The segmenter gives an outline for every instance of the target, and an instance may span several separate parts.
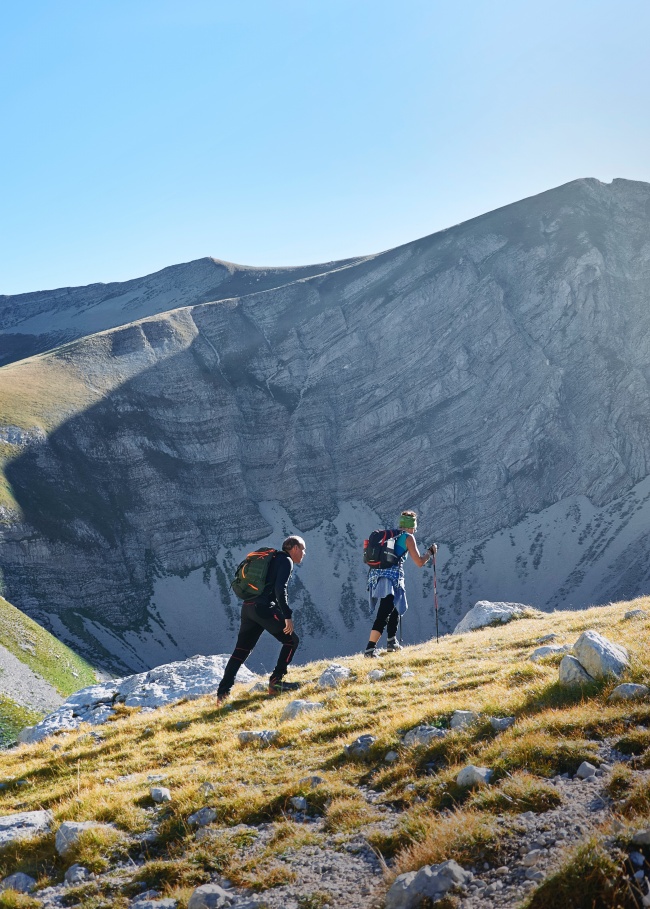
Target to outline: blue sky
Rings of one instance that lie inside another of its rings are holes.
[[[250,265],[286,265],[328,261],[390,248],[579,177],[650,179],[650,6],[648,2],[583,0],[257,0],[33,0],[23,3],[0,2],[0,294],[125,279],[206,255]]]

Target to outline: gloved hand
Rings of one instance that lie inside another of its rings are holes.
[[[435,557],[437,550],[438,549],[437,544],[433,543],[428,547],[428,551],[431,555],[431,556]]]

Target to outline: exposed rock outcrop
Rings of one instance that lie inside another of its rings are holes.
[[[120,673],[223,648],[214,637],[234,634],[238,607],[227,589],[231,571],[250,543],[271,539],[277,546],[284,529],[302,529],[311,555],[294,587],[304,657],[329,657],[356,647],[369,618],[359,557],[363,538],[378,522],[390,524],[406,503],[419,508],[421,539],[442,541],[438,561],[441,629],[451,631],[478,596],[497,602],[508,596],[544,609],[575,607],[634,595],[650,588],[650,431],[647,363],[650,359],[650,185],[622,180],[607,184],[587,179],[572,183],[382,254],[308,269],[254,273],[206,260],[120,286],[59,291],[0,300],[0,332],[38,337],[50,330],[66,339],[109,327],[46,355],[1,368],[0,392],[13,434],[0,502],[0,562],[11,601],[66,639]],[[431,637],[434,626],[431,574],[425,570],[410,586],[411,615],[405,625],[413,638]]]

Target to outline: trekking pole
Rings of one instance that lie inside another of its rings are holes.
[[[399,639],[400,647],[402,644],[402,616],[400,613],[399,618]]]
[[[436,563],[436,556],[434,551],[433,556],[433,578],[434,602],[436,622],[436,638],[437,644],[439,641],[438,616],[438,605],[437,586]]]

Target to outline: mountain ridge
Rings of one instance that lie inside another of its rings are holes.
[[[0,561],[8,591],[21,608],[58,629],[121,652],[113,631],[143,628],[154,645],[154,592],[158,583],[205,573],[220,627],[231,636],[234,612],[222,585],[242,547],[296,529],[321,541],[309,549],[325,567],[294,595],[312,617],[305,627],[305,657],[331,623],[338,627],[347,648],[368,632],[360,544],[375,522],[389,524],[405,506],[420,510],[422,539],[444,543],[440,581],[454,625],[474,599],[495,597],[495,572],[480,561],[481,546],[536,514],[546,552],[554,538],[587,540],[563,555],[567,570],[534,574],[534,553],[521,568],[533,541],[522,539],[501,586],[522,589],[522,576],[535,577],[536,605],[586,606],[597,589],[595,551],[614,572],[608,596],[643,594],[648,578],[632,568],[636,554],[648,551],[643,485],[650,457],[648,423],[650,255],[650,186],[626,180],[605,184],[587,178],[492,212],[464,224],[340,268],[234,298],[182,307],[79,339],[70,346],[0,369],[0,425],[22,427],[26,444],[6,443],[4,497],[0,486]],[[609,528],[602,546],[584,557],[592,529],[571,517],[570,503],[583,495]],[[408,581],[414,604],[424,610],[419,635],[431,618],[430,578]],[[350,555],[331,548],[327,533],[347,537]],[[272,522],[264,515],[263,502],[275,503]],[[182,600],[196,596],[181,586]]]

